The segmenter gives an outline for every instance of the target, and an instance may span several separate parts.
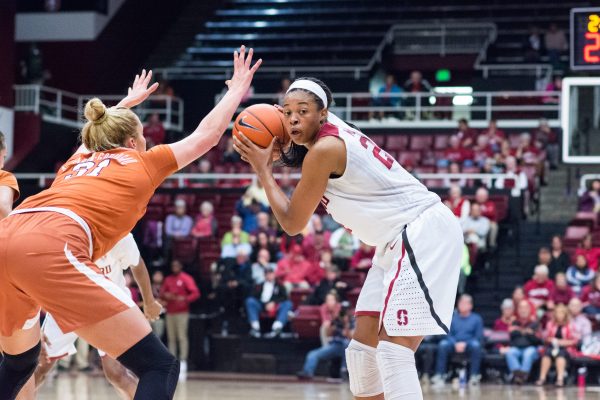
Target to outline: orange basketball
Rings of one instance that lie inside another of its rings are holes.
[[[285,144],[288,140],[288,136],[284,124],[283,115],[275,106],[268,104],[255,104],[244,109],[238,116],[235,121],[232,133],[237,137],[239,131],[254,143],[264,148],[269,146],[274,137],[279,137]]]

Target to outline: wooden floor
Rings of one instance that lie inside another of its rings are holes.
[[[289,377],[266,377],[260,378],[241,375],[204,375],[190,377],[186,382],[179,383],[175,400],[272,400],[276,399],[313,400],[352,400],[347,384],[317,383],[306,383],[298,382]],[[479,388],[466,390],[462,392],[451,387],[435,391],[424,386],[424,399],[429,400],[484,400],[508,399],[513,400],[552,400],[589,399],[600,400],[600,391],[596,388],[590,388],[584,393],[579,393],[577,388],[555,389],[550,386],[543,389],[530,386],[518,387],[491,385],[483,385]],[[115,392],[102,377],[92,377],[81,374],[76,376],[61,374],[58,378],[46,384],[41,390],[38,396],[38,400],[105,400],[117,398]]]

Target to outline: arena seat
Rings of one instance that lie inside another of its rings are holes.
[[[402,165],[410,164],[413,165],[419,165],[422,158],[422,155],[420,151],[401,151],[397,153],[397,155],[396,160]]]
[[[566,230],[564,238],[565,247],[570,246],[577,246],[584,236],[588,234],[590,231],[589,227],[585,226],[569,226]]]
[[[410,146],[410,150],[418,151],[422,151],[430,149],[432,145],[433,141],[433,136],[429,135],[414,135],[411,137]]]
[[[406,150],[408,147],[409,140],[409,136],[405,135],[388,135],[385,150],[391,151]]]
[[[443,150],[447,148],[449,142],[450,136],[446,135],[435,135],[434,138],[434,146],[433,146],[435,150]]]
[[[291,291],[290,295],[290,299],[293,305],[293,309],[295,310],[299,308],[301,304],[303,304],[312,293],[314,289],[306,289],[296,288]]]
[[[295,317],[291,321],[292,331],[301,339],[314,339],[320,337],[321,315],[319,306],[314,306],[302,305],[297,309]]]
[[[145,212],[144,218],[145,220],[158,221],[164,221],[165,217],[164,207],[161,205],[155,205],[149,204],[146,209],[146,214]]]
[[[192,238],[183,238],[181,239],[175,239],[173,242],[173,246],[172,250],[173,258],[179,260],[185,264],[189,264],[193,263],[196,259],[196,240]]]
[[[598,214],[593,212],[580,212],[582,211],[576,213],[575,217],[572,219],[569,225],[572,226],[587,226],[593,232],[598,226]]]

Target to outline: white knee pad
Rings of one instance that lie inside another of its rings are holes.
[[[346,350],[346,360],[350,381],[350,390],[355,397],[368,397],[377,395],[383,393],[383,386],[378,367],[376,355],[377,355],[377,349],[361,343],[355,340],[351,340]]]
[[[385,341],[380,341],[377,350],[377,361],[382,378],[385,398],[387,400],[422,400],[423,397],[416,367],[414,352],[410,349],[400,345]]]

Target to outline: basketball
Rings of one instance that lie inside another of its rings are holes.
[[[275,136],[279,137],[283,142],[287,142],[288,135],[284,125],[283,115],[275,106],[268,104],[255,104],[244,109],[238,116],[235,121],[233,131],[233,135],[237,136],[239,132],[243,133],[246,137],[254,143],[264,148],[268,147]]]

